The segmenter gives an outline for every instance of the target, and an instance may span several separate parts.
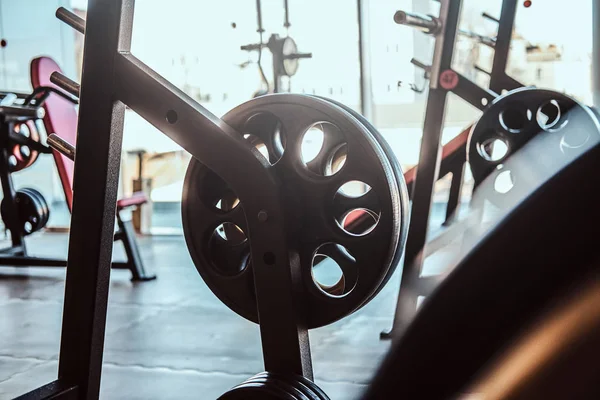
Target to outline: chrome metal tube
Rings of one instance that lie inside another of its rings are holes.
[[[413,27],[422,31],[429,34],[435,34],[439,32],[441,28],[441,24],[439,20],[431,15],[427,15],[418,13],[412,13],[404,11],[398,10],[394,15],[394,21],[398,24],[404,25],[408,26]]]
[[[63,155],[74,161],[75,157],[75,147],[54,133],[53,133],[48,136],[47,141],[48,146],[57,151]]]
[[[53,72],[50,77],[50,81],[65,91],[78,98],[80,94],[80,85],[76,82],[67,77],[61,73],[57,72]]]
[[[79,32],[85,35],[85,20],[74,13],[63,7],[59,7],[56,12],[56,17]]]

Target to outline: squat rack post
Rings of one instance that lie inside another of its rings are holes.
[[[75,194],[71,222],[59,366],[59,380],[66,385],[77,387],[77,399],[93,399],[99,396],[112,250],[125,105],[114,98],[115,51],[130,51],[134,0],[90,1],[88,7],[88,17],[85,24],[85,62],[83,66],[78,128],[78,146],[79,150],[94,149],[86,152],[87,157],[80,157],[75,164],[73,189]]]
[[[449,90],[481,110],[504,90],[511,90],[524,86],[508,75],[506,69],[518,0],[503,0],[500,19],[496,19],[485,14],[483,16],[498,23],[498,32],[494,47],[494,56],[490,79],[489,89],[482,88],[452,69],[452,59],[456,37],[459,32],[460,9],[463,0],[442,0],[439,18],[428,17],[423,21],[413,21],[418,25],[430,25],[435,21],[442,25],[441,30],[437,32],[433,62],[431,68],[431,77],[419,161],[412,191],[411,219],[407,241],[402,277],[392,329],[381,334],[381,338],[394,338],[401,334],[416,312],[418,296],[428,295],[436,285],[436,279],[420,276],[425,256],[428,228],[435,183],[439,178],[441,158],[441,142],[447,94]],[[464,160],[462,165],[454,170],[448,210],[458,206],[464,168]],[[414,15],[409,20],[418,19],[420,15]],[[404,24],[405,20],[401,18],[400,22]]]
[[[412,200],[411,219],[407,241],[403,271],[396,312],[392,330],[388,333],[382,333],[383,337],[398,334],[402,327],[406,326],[416,309],[418,296],[414,291],[418,287],[423,259],[422,250],[426,242],[429,218],[432,201],[434,186],[438,178],[440,164],[441,140],[448,90],[440,86],[439,78],[442,71],[451,69],[451,65],[461,8],[463,0],[442,0],[439,18],[443,27],[436,38],[433,62],[431,68],[431,77],[418,167],[412,193]]]

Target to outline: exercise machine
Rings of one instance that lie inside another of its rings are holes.
[[[261,0],[256,0],[257,14],[257,21],[258,25],[257,30],[259,34],[259,43],[249,44],[241,46],[241,50],[251,52],[257,51],[258,55],[257,63],[263,84],[266,86],[266,90],[259,90],[253,95],[256,97],[270,93],[277,93],[281,92],[282,84],[282,78],[286,77],[290,78],[296,74],[299,64],[300,59],[312,58],[312,53],[299,53],[295,40],[288,35],[281,37],[277,34],[272,34],[266,43],[263,42],[263,33],[266,31],[263,29]],[[262,51],[266,48],[272,53],[273,77],[273,86],[272,90],[263,70],[262,63]],[[287,31],[291,25],[289,18],[289,7],[288,0],[284,0],[284,9],[285,13],[283,25]]]
[[[0,265],[15,267],[65,267],[67,263],[65,259],[31,256],[27,251],[25,239],[28,235],[42,230],[49,220],[50,209],[43,195],[34,188],[22,188],[16,191],[11,174],[31,166],[41,154],[53,154],[69,208],[71,208],[73,194],[71,188],[73,169],[72,161],[65,161],[69,158],[54,151],[41,140],[46,132],[59,132],[64,133],[72,128],[71,132],[76,133],[76,119],[75,106],[78,102],[77,98],[59,89],[49,82],[48,67],[54,71],[59,67],[49,58],[43,57],[34,60],[31,65],[32,82],[34,89],[31,94],[2,93],[0,103],[0,153],[0,177],[2,182],[3,198],[0,208],[2,219],[11,237],[11,245],[0,251]],[[119,228],[113,238],[123,243],[127,258],[126,262],[113,262],[113,268],[130,270],[134,281],[154,280],[155,276],[146,272],[138,249],[133,229],[124,209],[142,204],[144,200],[139,195],[119,200],[119,206],[116,216]]]

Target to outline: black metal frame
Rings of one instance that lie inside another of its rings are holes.
[[[296,273],[298,261],[290,253],[284,228],[279,189],[276,178],[259,157],[251,151],[251,145],[229,126],[130,54],[134,0],[90,0],[84,29],[75,19],[68,23],[80,31],[86,30],[78,128],[78,150],[75,164],[74,197],[70,234],[58,379],[20,397],[24,399],[93,399],[98,397],[102,362],[117,189],[125,106],[130,107],[229,183],[243,204],[247,219],[247,236],[251,238],[253,266],[265,367],[268,372],[296,374],[312,379],[312,370],[304,310],[298,297],[301,292],[301,278]],[[222,159],[237,159],[236,163],[243,166],[245,174],[240,174]],[[256,196],[258,186],[262,196]]]
[[[15,105],[0,108],[0,178],[3,194],[3,201],[7,211],[5,215],[4,225],[11,233],[11,245],[5,248],[0,249],[0,266],[21,267],[67,267],[67,260],[28,255],[24,235],[19,227],[17,207],[15,200],[16,193],[9,165],[9,151],[15,143],[19,143],[45,154],[51,154],[53,150],[41,143],[33,141],[23,136],[14,134],[15,123],[21,123],[41,117],[40,108],[44,101],[52,92],[77,104],[78,100],[73,98],[57,89],[49,87],[42,87],[37,89],[30,95],[18,94],[19,98],[24,99],[23,105]],[[133,281],[145,281],[154,279],[157,277],[146,272],[135,239],[135,234],[131,220],[120,209],[116,214],[118,229],[113,238],[122,242],[128,259],[124,262],[112,262],[112,267],[116,269],[127,269],[131,271]]]
[[[272,34],[266,43],[263,42],[263,35],[264,31],[262,21],[262,0],[256,0],[257,28],[260,39],[259,43],[244,45],[239,48],[244,51],[258,51],[258,60],[257,62],[261,76],[267,87],[266,93],[258,92],[254,95],[256,96],[269,93],[270,87],[263,70],[261,62],[262,56],[262,51],[266,46],[272,54],[273,80],[273,93],[280,93],[282,84],[282,77],[287,76],[291,78],[286,72],[284,66],[284,60],[289,59],[295,59],[312,58],[312,53],[295,53],[287,55],[283,55],[283,41],[290,36],[282,38],[277,34]],[[289,7],[288,0],[284,0],[284,21],[283,25],[287,30],[291,25],[289,18]]]
[[[482,110],[504,91],[524,86],[506,74],[506,69],[518,0],[503,0],[500,19],[494,19],[498,24],[498,33],[494,43],[494,54],[489,89],[482,88],[452,69],[452,59],[457,35],[461,33],[459,26],[462,0],[441,0],[440,15],[436,22],[441,23],[441,29],[437,32],[433,63],[430,68],[430,82],[421,147],[417,172],[411,191],[412,208],[411,213],[411,220],[399,293],[392,329],[388,332],[382,332],[381,338],[393,338],[401,334],[416,312],[418,297],[429,294],[435,287],[436,280],[429,277],[420,277],[424,259],[429,252],[424,251],[427,243],[430,213],[435,183],[448,173],[452,173],[452,179],[447,207],[445,224],[450,223],[456,214],[456,210],[459,204],[466,160],[466,145],[449,159],[442,160],[440,156],[442,131],[444,122],[447,94],[451,91],[475,107]],[[444,88],[440,78],[443,74],[454,75],[458,81],[452,87]],[[419,67],[422,63],[412,60]]]

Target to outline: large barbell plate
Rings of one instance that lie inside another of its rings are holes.
[[[30,148],[28,145],[14,144],[12,146],[12,150],[9,155],[9,172],[16,172],[33,165],[39,156],[39,152]],[[40,135],[33,120],[15,125],[14,133],[27,137],[36,142],[40,142]]]
[[[364,125],[341,108],[327,101],[309,96],[281,94],[256,98],[225,114],[224,120],[253,143],[270,163],[270,168],[279,181],[285,213],[285,228],[291,250],[290,262],[280,266],[296,265],[304,284],[303,296],[309,328],[327,325],[353,312],[371,298],[387,277],[394,260],[403,230],[403,203],[391,162],[378,142]],[[258,322],[249,244],[243,203],[239,202],[233,188],[198,161],[193,158],[186,174],[182,206],[183,224],[187,244],[197,269],[212,291],[230,308],[247,319]],[[345,220],[358,210],[368,210],[374,222],[360,231],[350,232],[343,229]],[[322,138],[319,151],[307,157],[305,134],[312,129],[320,129]],[[335,264],[338,269],[320,279],[322,272]],[[235,165],[235,160],[224,160],[243,174],[243,166]],[[244,201],[260,201],[259,197]]]
[[[591,135],[598,135],[600,127],[597,116],[591,109],[565,94],[549,90],[533,88],[520,88],[499,97],[488,107],[473,128],[469,138],[467,158],[477,187],[487,177],[491,175],[496,176],[497,190],[489,199],[493,203],[508,201],[513,202],[517,201],[514,194],[520,191],[512,189],[517,185],[524,185],[528,183],[513,181],[515,175],[504,168],[505,161],[533,138],[539,135],[547,135],[554,139],[556,149],[545,149],[546,153],[557,151],[557,155],[567,157],[589,141]],[[538,162],[553,162],[541,153],[538,158]]]
[[[397,245],[396,251],[389,272],[378,290],[371,297],[375,297],[383,288],[387,283],[395,271],[400,262],[403,255],[408,232],[409,220],[409,195],[401,166],[393,151],[385,139],[377,129],[362,115],[351,108],[341,103],[334,100],[320,97],[342,108],[354,117],[367,128],[380,145],[391,163],[400,196],[402,213],[401,211],[401,235]]]

